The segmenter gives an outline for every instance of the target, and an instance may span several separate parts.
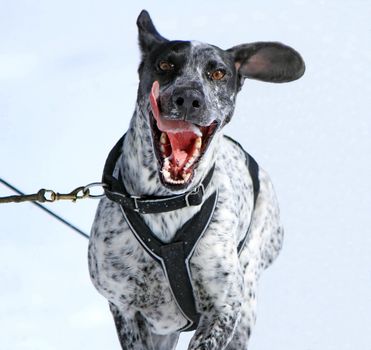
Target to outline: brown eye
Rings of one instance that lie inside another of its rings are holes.
[[[167,61],[161,61],[159,64],[159,68],[163,71],[170,71],[174,69],[174,64],[171,63]]]
[[[217,70],[213,71],[210,75],[210,78],[213,80],[221,80],[225,75],[226,74],[225,71],[221,70]]]

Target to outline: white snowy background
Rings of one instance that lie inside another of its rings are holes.
[[[139,61],[135,20],[142,8],[148,9],[159,31],[170,39],[196,39],[227,48],[240,43],[262,40],[281,41],[294,47],[303,55],[307,66],[306,76],[296,82],[279,85],[247,81],[238,99],[236,113],[226,132],[241,142],[271,175],[281,204],[282,218],[286,231],[284,248],[278,260],[262,277],[260,285],[257,324],[253,332],[249,349],[356,350],[371,349],[371,111],[371,2],[366,0],[338,1],[291,0],[285,1],[115,1],[75,0],[53,1],[0,0],[0,176],[29,193],[43,187],[64,191],[100,179],[104,161],[110,149],[127,128],[134,107],[138,79],[136,71]],[[95,290],[89,280],[87,266],[87,241],[30,204],[10,204],[0,206],[0,350],[120,349],[113,322],[105,300]],[[78,203],[56,203],[48,206],[88,232],[93,218],[97,202],[88,200]],[[190,334],[181,337],[178,348],[185,350]],[[12,194],[4,187],[0,186],[0,195]]]

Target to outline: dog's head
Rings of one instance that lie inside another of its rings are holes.
[[[138,93],[138,101],[147,113],[151,129],[153,149],[157,159],[159,172],[162,184],[173,190],[180,190],[188,188],[215,134],[231,119],[234,109],[236,96],[246,78],[278,83],[296,80],[304,74],[305,66],[301,56],[292,48],[276,42],[260,42],[239,45],[227,50],[224,50],[212,45],[191,41],[170,41],[164,38],[157,32],[147,11],[142,11],[137,21],[142,59],[139,69],[140,81]]]

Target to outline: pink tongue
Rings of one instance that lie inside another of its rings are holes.
[[[150,101],[154,117],[156,120],[158,129],[165,132],[171,132],[175,133],[186,132],[191,132],[199,136],[202,136],[202,133],[198,127],[191,123],[183,121],[167,120],[161,117],[157,102],[159,95],[159,84],[157,80],[153,84],[150,95]]]
[[[195,139],[197,136],[193,132],[189,132],[175,133],[168,132],[167,134],[171,144],[172,150],[172,154],[173,156],[171,160],[173,164],[177,166],[181,169],[183,168],[187,160],[188,156],[192,149],[194,144]]]
[[[158,81],[154,81],[154,83],[153,83],[150,95],[150,103],[152,108],[153,114],[157,122],[158,124],[159,122],[159,120],[160,114],[157,102],[157,98],[159,97],[159,85]]]
[[[188,154],[192,149],[196,137],[202,135],[201,131],[193,124],[183,121],[172,121],[161,118],[157,102],[159,95],[159,85],[158,81],[155,81],[152,87],[150,97],[150,101],[154,117],[157,123],[157,126],[160,131],[166,132],[171,144],[173,158],[171,160],[173,164],[181,169],[185,164],[187,160]]]

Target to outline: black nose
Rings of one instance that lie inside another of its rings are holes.
[[[193,89],[182,89],[174,92],[172,99],[174,107],[177,109],[185,120],[196,116],[200,114],[203,109],[205,104],[204,99],[203,93],[197,90]]]

